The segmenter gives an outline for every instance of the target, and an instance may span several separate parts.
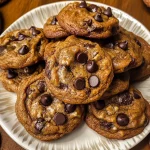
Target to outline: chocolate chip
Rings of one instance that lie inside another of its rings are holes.
[[[0,53],[1,53],[5,50],[5,46],[0,46]]]
[[[134,91],[134,98],[136,99],[140,99],[142,97]]]
[[[61,89],[65,89],[63,90],[68,89],[68,86],[66,84],[62,83],[60,83],[59,89],[60,88]]]
[[[32,35],[35,36],[41,33],[40,31],[35,28],[37,27],[31,26],[30,30],[32,31]]]
[[[71,72],[71,70],[70,66],[65,66],[66,70],[69,72]]]
[[[138,41],[140,40],[135,39],[135,42],[141,47],[142,46],[140,42]]]
[[[28,53],[29,52],[29,48],[25,45],[23,45],[18,51],[18,52],[20,55],[24,55]]]
[[[27,95],[30,95],[32,91],[30,87],[27,87],[26,92]]]
[[[80,77],[81,78],[77,78],[74,83],[75,88],[78,90],[83,90],[85,87],[85,79]]]
[[[113,125],[111,122],[103,121],[101,121],[100,124],[100,126],[102,126],[107,129],[111,129]]]
[[[7,73],[7,77],[8,79],[12,79],[16,77],[18,75],[17,71],[16,73],[13,69],[8,69]]]
[[[86,63],[88,59],[88,57],[86,53],[80,52],[78,54],[77,52],[76,59],[79,63]]]
[[[29,75],[34,73],[35,72],[37,68],[37,64],[35,65],[29,66],[24,68],[23,70],[25,74],[29,74]]]
[[[93,12],[97,12],[98,8],[99,7],[93,4],[92,3],[89,7],[88,5],[88,9],[87,7],[88,11]]]
[[[107,48],[114,49],[114,43],[109,43],[104,46]]]
[[[91,73],[95,73],[98,69],[98,66],[95,61],[88,61],[86,67],[87,71]]]
[[[56,124],[57,125],[62,125],[66,123],[67,119],[67,117],[62,113],[56,113],[54,116],[54,121]]]
[[[118,124],[118,125],[123,126],[127,126],[129,122],[129,118],[126,114],[120,113],[119,115],[118,113],[116,120]]]
[[[80,8],[87,8],[87,5],[85,0],[83,0],[79,5]]]
[[[17,41],[19,39],[14,36],[10,36],[10,41]]]
[[[126,41],[118,43],[118,45],[121,49],[126,50],[128,49],[128,43],[129,42]]]
[[[56,16],[53,16],[53,18],[51,22],[51,25],[56,25],[57,21],[57,20]]]
[[[26,35],[19,33],[18,38],[19,41],[21,41],[25,39],[26,37]]]
[[[129,92],[127,91],[124,92],[117,95],[119,96],[117,96],[112,98],[111,100],[112,102],[117,104],[120,105],[130,105],[132,103],[133,99],[133,98]]]
[[[39,131],[40,131],[44,128],[45,122],[46,121],[42,118],[39,118],[36,123],[35,126],[35,128]]]
[[[134,58],[133,57],[128,67],[126,68],[128,69],[133,68],[136,64],[136,62]]]
[[[109,16],[107,17],[112,17],[112,11],[110,7],[109,7],[104,11],[104,15]]]
[[[36,51],[38,51],[39,53],[42,43],[42,39],[40,39],[36,45]]]
[[[101,83],[100,82],[99,78],[95,75],[94,75],[90,77],[89,80],[89,85],[94,88],[99,87],[97,86]]]
[[[52,99],[51,95],[47,94],[43,94],[45,95],[42,95],[40,100],[41,104],[45,106],[49,106],[52,102],[53,99]]]
[[[119,28],[119,26],[115,27],[111,27],[113,28],[111,29],[113,34],[116,34],[118,32]]]
[[[37,87],[41,94],[42,93],[45,91],[46,85],[45,81],[40,81],[37,86]]]
[[[65,106],[65,110],[67,113],[71,113],[75,111],[76,107],[76,105],[70,104],[66,104]]]
[[[94,105],[96,109],[101,110],[105,107],[105,101],[103,100],[99,100],[95,102],[94,101]]]
[[[103,20],[100,13],[97,13],[94,18],[95,20],[99,22],[103,22]]]

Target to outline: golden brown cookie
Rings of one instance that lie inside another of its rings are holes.
[[[41,62],[40,62],[36,64],[26,67],[19,69],[14,69],[2,70],[0,73],[0,80],[2,83],[5,89],[11,92],[16,92],[17,94],[18,88],[18,87],[20,83],[22,80],[31,76],[33,76],[41,73],[45,67],[45,62],[43,61]]]
[[[100,100],[89,105],[89,112],[87,116],[86,117],[86,122],[90,128],[91,128],[101,135],[102,135],[108,138],[115,139],[120,139],[118,140],[130,138],[142,132],[145,127],[148,123],[149,121],[148,117],[149,119],[148,113],[149,105],[145,100],[139,91],[134,88],[130,87],[131,88],[127,91],[117,95],[109,99],[104,100]]]
[[[125,73],[115,74],[112,82],[109,87],[106,91],[101,98],[103,100],[113,96],[114,95],[115,95],[124,91],[128,89],[129,85],[129,81],[130,77],[128,72],[123,72]]]
[[[62,28],[58,23],[57,18],[56,20],[56,16],[54,16],[49,18],[48,18],[47,22],[44,24],[43,31],[46,37],[49,38],[59,38],[66,37],[70,34]]]
[[[143,60],[143,61],[142,65],[137,68],[130,70],[131,81],[136,81],[143,80],[147,79],[150,75],[150,45],[143,39],[141,37],[135,36],[136,41],[139,45],[141,48],[142,54],[144,59]]]
[[[46,67],[45,71],[46,81],[49,88],[54,95],[59,99],[67,103],[76,104],[85,104],[94,101],[98,100],[108,88],[113,78],[113,71],[111,59],[108,54],[104,52],[102,48],[96,43],[76,37],[72,35],[65,40],[47,44],[44,56],[46,61]]]
[[[86,37],[95,38],[106,38],[111,36],[117,33],[118,31],[119,22],[118,19],[113,16],[111,8],[109,6],[106,10],[104,7],[100,7],[93,4],[89,4],[84,1],[80,2],[82,3],[77,2],[71,3],[69,4],[60,11],[57,17],[59,24],[67,31],[72,34]]]
[[[43,58],[45,47],[48,42],[44,35],[43,30],[39,28],[33,27],[29,28],[31,29],[24,29],[16,30],[8,33],[7,34],[0,38],[0,68],[5,69],[14,68],[19,69],[17,68],[22,68],[36,63]]]
[[[51,95],[49,89],[47,89],[47,86],[44,80],[44,78],[43,74],[40,74],[40,75],[28,78],[21,83],[19,87],[19,91],[17,96],[16,109],[16,114],[18,119],[27,131],[30,134],[34,137],[40,140],[47,141],[58,139],[66,134],[67,134],[73,131],[81,123],[83,116],[83,106],[79,105],[73,105],[64,103]]]
[[[141,65],[143,60],[142,52],[141,51],[140,47],[136,41],[135,38],[136,37],[132,35],[134,34],[126,30],[121,27],[120,28],[120,32],[116,35],[112,37],[102,41],[99,40],[100,45],[104,48],[107,53],[111,56],[113,63],[114,71],[115,73],[119,73],[124,72],[133,68],[135,68]]]

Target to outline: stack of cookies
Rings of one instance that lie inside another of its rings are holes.
[[[61,10],[57,16],[51,16],[44,25],[43,29],[37,28],[33,26],[29,29],[21,29],[10,32],[0,38],[0,79],[6,89],[13,92],[17,93],[16,110],[17,118],[27,131],[33,136],[41,140],[48,141],[57,139],[71,132],[81,124],[83,119],[89,127],[101,135],[113,139],[124,139],[132,137],[142,132],[149,121],[149,105],[140,92],[131,85],[132,82],[143,80],[150,76],[150,46],[146,41],[132,33],[119,26],[119,20],[114,16],[110,7],[106,8],[101,7],[81,1],[68,4],[66,7]]]

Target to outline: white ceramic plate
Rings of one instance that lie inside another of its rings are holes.
[[[8,92],[4,89],[0,82],[0,123],[3,128],[13,140],[26,149],[31,150],[127,150],[131,148],[137,144],[147,136],[150,131],[150,124],[146,127],[142,133],[132,138],[125,140],[113,140],[107,139],[99,135],[95,132],[89,128],[88,128],[86,124],[84,123],[77,129],[72,133],[66,136],[61,139],[51,142],[42,142],[34,138],[27,133],[23,127],[18,121],[16,117],[14,107],[16,99],[16,94]],[[3,35],[7,32],[17,29],[24,28],[28,28],[33,25],[39,27],[43,27],[44,22],[46,21],[49,16],[56,15],[65,5],[70,2],[59,2],[56,3],[45,5],[37,8],[31,11],[24,15],[12,24],[2,35]],[[144,38],[148,42],[150,43],[150,34],[148,30],[139,22],[124,12],[113,7],[113,14],[120,20],[120,25],[127,29]],[[149,79],[141,83],[138,83],[136,86],[143,94],[146,99],[150,101],[150,79]],[[92,2],[92,3],[97,5],[101,5],[105,7],[109,7],[103,4]]]

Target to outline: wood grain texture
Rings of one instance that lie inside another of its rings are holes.
[[[3,15],[4,21],[4,29],[5,29],[10,25],[17,19],[24,14],[32,9],[42,5],[47,4],[54,2],[56,2],[59,0],[10,0],[7,4],[0,6],[0,11]],[[104,3],[113,6],[122,10],[126,12],[138,20],[142,23],[150,30],[150,8],[146,7],[142,0],[92,0],[94,1]],[[15,145],[15,142],[12,141],[12,139],[10,143],[7,142],[8,141],[10,140],[8,136],[6,136],[6,133],[1,130],[3,129],[0,129],[0,130],[3,134],[1,135],[3,136],[2,138],[3,140],[1,149],[3,150],[7,150],[10,149],[9,144],[11,143],[11,144],[13,148],[13,143],[15,146],[16,147],[11,150],[18,150],[16,149],[23,150],[20,146]],[[131,150],[150,150],[150,144],[149,146],[150,139],[150,135],[148,135],[144,140]],[[60,0],[58,1],[62,1],[64,0]]]

